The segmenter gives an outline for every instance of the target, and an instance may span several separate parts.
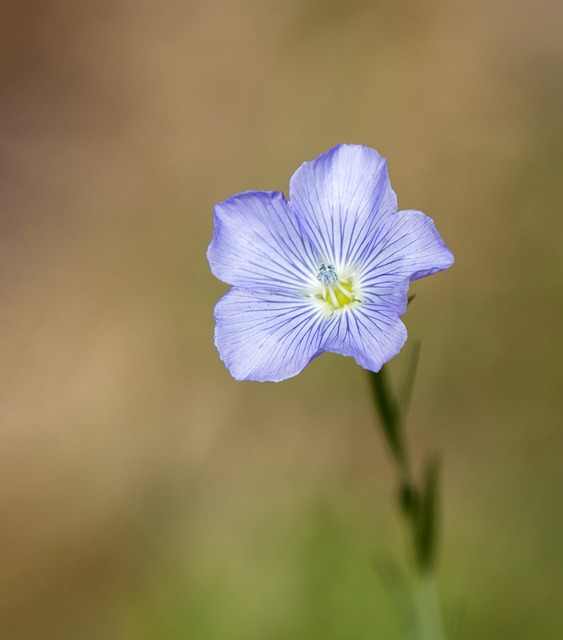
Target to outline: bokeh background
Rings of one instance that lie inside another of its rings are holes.
[[[563,637],[563,468],[561,319],[563,312],[563,7],[558,0],[378,2],[363,0],[83,0],[0,2],[0,638],[8,640],[282,640],[396,638],[400,612],[382,568],[406,553],[394,507],[392,467],[376,430],[365,374],[349,359],[325,354],[295,379],[279,384],[235,383],[224,368],[213,346],[212,307],[227,288],[210,275],[205,257],[215,202],[245,189],[285,190],[295,168],[341,141],[374,146],[387,157],[400,208],[418,208],[431,215],[457,258],[453,269],[413,285],[417,298],[404,317],[411,336],[422,338],[422,354],[410,417],[410,440],[418,464],[426,452],[441,451],[444,465],[440,590],[458,639],[559,639]],[[405,357],[391,363],[397,376]]]

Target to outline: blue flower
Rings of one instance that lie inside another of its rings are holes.
[[[324,352],[334,352],[353,357],[360,366],[376,372],[402,348],[408,334],[400,316],[406,311],[409,282],[450,267],[454,257],[440,237],[432,220],[420,211],[398,211],[396,197],[388,178],[386,162],[374,149],[356,145],[340,145],[300,167],[291,178],[288,201],[281,192],[248,191],[231,197],[215,206],[215,228],[207,256],[214,276],[233,286],[215,307],[215,344],[224,363],[236,380],[279,381],[299,374],[310,361]]]

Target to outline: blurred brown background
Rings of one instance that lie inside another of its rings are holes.
[[[563,312],[563,119],[563,10],[556,0],[388,2],[332,1],[23,0],[0,3],[0,638],[10,640],[394,638],[398,613],[371,562],[405,553],[392,503],[393,471],[373,424],[365,375],[348,359],[326,355],[295,379],[276,385],[233,382],[213,347],[212,306],[226,288],[209,274],[204,252],[211,237],[213,203],[245,189],[285,190],[295,168],[341,141],[373,146],[386,156],[401,208],[418,208],[431,215],[457,258],[452,270],[415,284],[417,298],[405,318],[410,334],[424,340],[410,419],[414,455],[437,449],[444,456],[444,530],[439,583],[450,619],[457,618],[460,638],[563,638],[563,470],[561,317]]]

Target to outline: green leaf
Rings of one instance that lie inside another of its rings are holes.
[[[399,492],[399,503],[401,510],[406,517],[412,520],[416,523],[418,519],[420,504],[421,501],[418,489],[409,482],[403,482],[400,487]]]
[[[382,367],[380,371],[376,373],[369,371],[368,373],[374,400],[384,434],[393,454],[398,461],[402,463],[404,460],[404,449],[401,441],[400,424],[401,424],[399,407],[394,397],[389,384],[385,367]]]
[[[437,516],[439,473],[440,465],[437,457],[433,457],[429,461],[426,467],[422,493],[417,532],[417,553],[420,566],[424,570],[428,570],[432,568],[435,562],[437,546],[437,539],[438,529]]]

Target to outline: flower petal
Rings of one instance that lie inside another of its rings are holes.
[[[338,353],[342,355],[354,357],[357,363],[364,368],[375,372],[379,371],[384,364],[399,353],[407,338],[407,330],[394,309],[386,305],[367,303],[341,314],[334,318],[334,324],[327,330],[323,350]]]
[[[447,247],[436,229],[433,220],[421,212],[408,210],[399,212],[395,216],[390,216],[383,221],[360,260],[360,269],[362,273],[362,286],[368,290],[373,287],[377,288],[383,281],[391,281],[397,277],[406,278],[410,281],[424,277],[445,269],[452,265],[454,260],[452,252]]]
[[[321,259],[334,263],[337,269],[345,263],[354,263],[368,240],[375,225],[389,214],[397,212],[397,201],[388,178],[386,161],[376,150],[357,145],[338,145],[313,161],[304,163],[293,175],[290,182],[290,205],[295,212],[300,225],[311,241],[323,254]]]
[[[318,258],[301,232],[294,215],[282,193],[256,191],[239,194],[215,205],[214,211],[215,217],[213,237],[207,252],[208,261],[215,276],[226,283],[251,288],[274,288],[299,290],[316,275]]]
[[[306,300],[297,298],[289,293],[240,289],[234,286],[215,306],[215,342],[221,358],[235,379],[240,380],[269,381],[276,382],[297,375],[314,358],[319,355],[326,318],[317,308]]]

